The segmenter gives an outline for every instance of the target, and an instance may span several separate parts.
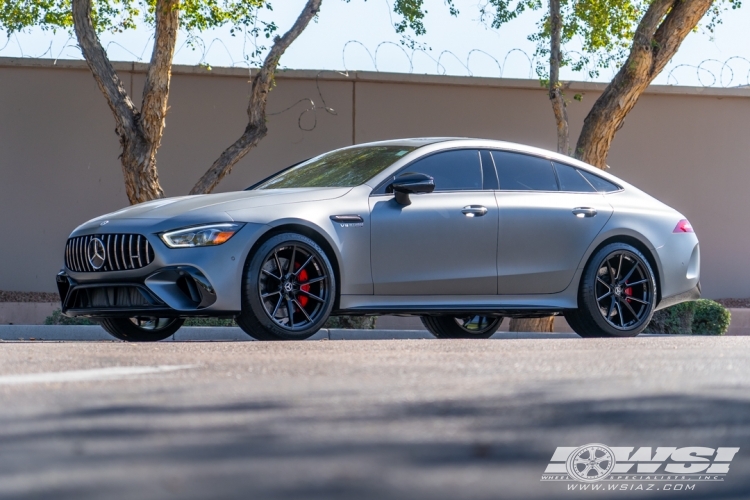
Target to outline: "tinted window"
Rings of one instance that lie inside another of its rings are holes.
[[[618,191],[620,187],[596,175],[580,170],[579,172],[587,179],[598,192],[609,192]]]
[[[270,189],[316,187],[352,187],[361,185],[405,155],[416,148],[405,146],[374,146],[370,147],[349,148],[321,155],[282,172],[260,185],[257,189]]]
[[[455,150],[438,153],[416,161],[405,168],[405,171],[422,173],[434,177],[435,191],[470,190],[482,190],[482,170],[477,150]]]
[[[578,170],[570,166],[554,162],[555,168],[557,173],[561,191],[580,192],[595,192],[595,190],[587,180],[580,174]]]
[[[557,191],[558,187],[551,161],[543,158],[517,153],[501,151],[493,151],[492,155],[494,159],[499,179],[499,190],[524,190]]]

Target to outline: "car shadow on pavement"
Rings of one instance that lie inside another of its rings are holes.
[[[580,492],[566,490],[566,483],[543,483],[539,480],[556,447],[601,443],[610,446],[654,447],[667,446],[741,447],[724,482],[699,483],[693,492],[638,491],[637,498],[664,498],[689,494],[691,499],[723,499],[746,498],[750,495],[750,460],[744,450],[750,450],[750,402],[742,392],[721,396],[676,394],[645,397],[564,398],[565,386],[504,396],[470,397],[423,401],[356,400],[331,406],[327,399],[317,397],[183,406],[168,404],[114,404],[46,413],[36,416],[15,416],[7,408],[0,413],[0,497],[73,499],[102,498],[185,498],[334,499],[579,498]],[[611,498],[630,498],[626,492],[614,492]],[[595,498],[610,498],[606,492],[597,492]]]

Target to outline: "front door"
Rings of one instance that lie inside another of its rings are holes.
[[[436,187],[434,193],[410,195],[411,205],[405,206],[396,203],[392,195],[374,195],[370,198],[372,242],[371,253],[375,295],[494,295],[497,291],[496,261],[498,228],[498,210],[493,190],[484,190],[490,179],[484,180],[478,150],[453,150],[434,154],[408,165],[403,171],[423,173],[433,177]]]

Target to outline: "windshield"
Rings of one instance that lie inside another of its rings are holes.
[[[369,146],[371,147],[350,148],[321,155],[292,168],[282,172],[260,185],[255,189],[270,189],[320,187],[354,187],[362,184],[385,169],[406,154],[416,148],[408,146]]]

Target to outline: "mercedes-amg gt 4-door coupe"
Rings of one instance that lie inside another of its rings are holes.
[[[316,333],[331,315],[415,315],[438,338],[489,338],[505,317],[534,317],[561,314],[581,337],[624,337],[637,335],[646,327],[655,310],[700,297],[698,240],[689,222],[680,213],[616,177],[570,157],[527,146],[490,140],[443,138],[419,138],[361,144],[325,153],[283,170],[244,191],[160,199],[126,208],[88,221],[73,231],[64,250],[64,269],[56,276],[64,315],[95,318],[113,337],[131,341],[154,341],[170,337],[188,317],[234,317],[242,330],[259,340],[302,340]]]

